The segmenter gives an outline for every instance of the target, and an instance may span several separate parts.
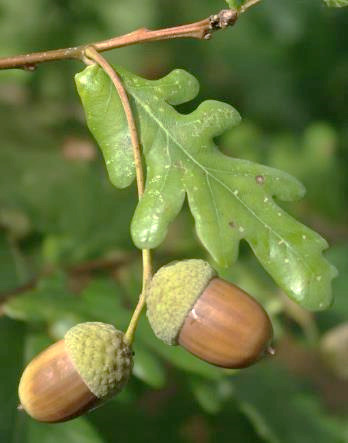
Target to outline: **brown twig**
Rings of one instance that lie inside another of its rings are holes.
[[[91,46],[100,52],[145,42],[152,42],[162,40],[181,38],[209,39],[214,31],[228,27],[235,23],[239,15],[238,11],[234,10],[223,10],[216,14],[211,16],[203,20],[190,24],[156,30],[150,30],[146,28],[141,28],[133,32],[95,43],[68,48],[38,52],[10,57],[0,58],[0,69],[12,69],[16,68],[23,69],[30,71],[35,69],[37,65],[44,62],[61,60],[66,59],[76,59],[83,60],[86,48]]]

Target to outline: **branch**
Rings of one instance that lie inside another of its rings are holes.
[[[162,40],[181,38],[209,39],[214,31],[227,28],[235,23],[239,15],[239,11],[228,9],[230,10],[224,10],[203,20],[190,24],[156,30],[150,30],[146,28],[142,28],[130,33],[90,44],[68,48],[39,52],[3,58],[0,58],[0,69],[13,69],[17,68],[31,71],[35,69],[38,64],[45,62],[67,59],[74,59],[83,60],[85,51],[89,46],[100,52],[145,42],[150,42]]]

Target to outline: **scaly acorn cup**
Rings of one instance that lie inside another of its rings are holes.
[[[169,345],[179,344],[196,356],[214,365],[226,368],[242,368],[250,365],[267,353],[273,353],[270,343],[273,333],[272,327],[269,317],[259,303],[245,292],[236,286],[217,277],[212,267],[206,261],[195,259],[171,263],[161,268],[154,276],[149,286],[146,296],[148,318],[155,335]]]
[[[65,335],[63,339],[50,346],[34,358],[24,370],[19,385],[19,395],[21,406],[30,416],[39,421],[46,422],[62,422],[76,417],[94,408],[121,390],[127,382],[130,376],[133,364],[132,352],[124,337],[124,333],[116,329],[111,325],[98,322],[85,322],[72,327]]]

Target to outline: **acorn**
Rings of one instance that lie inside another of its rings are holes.
[[[214,365],[226,368],[242,368],[251,365],[267,353],[273,354],[274,352],[270,345],[273,333],[271,321],[263,308],[255,299],[238,287],[216,276],[214,269],[207,262],[197,259],[173,262],[161,268],[154,276],[150,284],[146,295],[147,315],[151,326],[156,336],[169,345],[180,345],[196,356]]]
[[[63,339],[48,347],[34,358],[24,370],[19,385],[20,408],[25,410],[32,418],[42,422],[62,422],[76,417],[98,406],[121,390],[127,382],[130,376],[133,364],[132,351],[125,339],[124,333],[118,330],[114,326],[98,322],[85,322],[72,327],[65,335]]]

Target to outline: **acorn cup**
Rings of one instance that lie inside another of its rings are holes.
[[[213,268],[206,261],[195,259],[171,263],[161,268],[154,276],[149,286],[146,297],[147,307],[147,315],[151,326],[156,336],[169,345],[180,345],[199,358],[217,366],[225,368],[242,368],[251,365],[267,353],[273,354],[274,352],[270,345],[273,333],[271,322],[265,311],[257,301],[237,286],[217,277]]]
[[[130,376],[133,364],[133,360],[131,348],[125,340],[123,332],[116,329],[111,325],[98,322],[87,322],[76,325],[65,334],[64,338],[50,346],[34,358],[24,370],[19,385],[20,408],[25,410],[32,418],[44,422],[62,422],[76,417],[98,406],[121,390],[127,382]]]

